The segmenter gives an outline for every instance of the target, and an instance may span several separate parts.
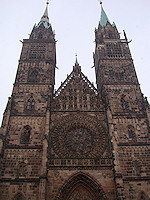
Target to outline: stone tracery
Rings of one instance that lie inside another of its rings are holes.
[[[52,133],[52,147],[55,153],[61,158],[61,157],[66,158],[74,158],[97,157],[102,155],[105,149],[106,145],[106,131],[105,126],[102,122],[97,120],[97,117],[90,116],[82,114],[74,114],[62,117],[57,121],[53,121],[53,125],[51,135]],[[94,143],[94,145],[91,144]]]

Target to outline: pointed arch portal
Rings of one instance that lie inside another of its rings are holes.
[[[67,180],[66,183],[62,186],[56,199],[57,200],[107,200],[106,196],[101,187],[94,179],[87,175],[83,173],[77,173]]]

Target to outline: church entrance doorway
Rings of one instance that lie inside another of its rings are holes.
[[[59,192],[59,194],[56,200],[107,200],[106,196],[101,186],[92,178],[86,174],[85,174],[81,172],[79,173],[78,173],[69,178],[66,182],[61,188]]]

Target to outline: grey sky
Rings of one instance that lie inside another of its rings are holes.
[[[94,41],[95,37],[94,32],[96,26],[97,28],[100,18],[100,6],[97,0],[51,0],[48,11],[51,24],[56,33],[57,47],[57,66],[60,70],[56,70],[56,90],[59,86],[61,81],[63,81],[72,70],[75,60],[75,54],[78,53],[78,60],[82,68],[83,73],[88,77],[90,81],[95,83],[95,76],[94,67],[92,70],[93,62],[93,54],[95,45]],[[16,73],[22,45],[19,41],[28,38],[34,24],[38,23],[45,9],[45,0],[22,0],[4,1],[0,0],[0,6],[1,10],[0,15],[0,25],[1,29],[0,46],[1,59],[0,60],[0,121],[8,99],[11,94]],[[103,6],[112,24],[113,20],[116,23],[118,30],[121,34],[121,37],[123,37],[122,31],[125,30],[129,40],[133,39],[130,45],[131,53],[134,61],[135,67],[143,93],[150,98],[149,81],[150,64],[149,60],[150,54],[150,26],[149,22],[150,16],[150,0],[103,0]]]

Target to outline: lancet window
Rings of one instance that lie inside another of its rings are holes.
[[[34,110],[35,106],[35,101],[32,95],[27,101],[27,110]]]
[[[129,110],[129,105],[127,101],[126,99],[125,101],[125,96],[122,96],[120,101],[121,103],[122,110],[128,112]]]
[[[140,176],[140,167],[139,163],[135,162],[134,164],[135,172],[136,176]]]
[[[135,139],[135,135],[134,128],[133,126],[128,126],[128,138],[131,139]]]
[[[24,127],[21,135],[20,142],[22,144],[28,144],[30,140],[31,131],[31,127],[27,125],[27,126]]]
[[[18,176],[25,176],[27,171],[27,168],[26,163],[22,162],[23,163],[19,163],[18,168]]]

